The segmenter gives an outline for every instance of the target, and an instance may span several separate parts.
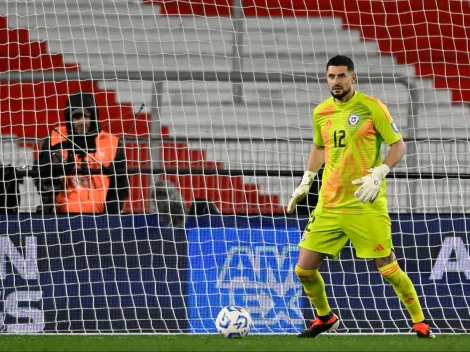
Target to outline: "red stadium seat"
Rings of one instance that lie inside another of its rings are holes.
[[[431,1],[408,1],[358,0],[342,1],[320,0],[311,1],[297,0],[244,0],[244,16],[290,17],[336,16],[342,18],[344,27],[359,30],[364,40],[376,40],[382,53],[395,56],[398,64],[411,64],[417,67],[417,75],[434,78],[435,88],[445,88],[452,91],[453,102],[470,102],[470,76],[467,68],[470,64],[470,56],[467,51],[470,46],[470,8],[466,1],[435,0]],[[196,4],[159,0],[143,0],[144,3],[160,5],[162,14],[170,14],[209,16],[229,16],[230,0],[201,0]],[[466,67],[456,74],[455,65]]]
[[[51,128],[63,120],[63,110],[68,95],[80,90],[94,93],[100,111],[100,121],[104,129],[114,134],[134,136],[148,137],[149,114],[140,114],[132,131],[128,130],[134,123],[134,113],[132,105],[119,103],[116,98],[116,92],[99,90],[97,82],[85,81],[49,82],[22,83],[16,82],[0,82],[0,99],[1,133],[34,138],[47,136]],[[30,41],[29,30],[21,28],[15,29],[8,28],[6,18],[0,16],[0,71],[63,70],[79,70],[79,65],[75,63],[65,63],[61,53],[53,54],[47,51],[47,42]],[[167,175],[168,179],[175,181],[187,203],[198,197],[211,199],[223,211],[229,212],[246,211],[246,199],[240,204],[232,205],[240,198],[234,197],[234,190],[243,192],[244,187],[242,178],[237,176],[226,176],[184,175],[175,177]],[[214,170],[223,168],[223,163],[206,160],[206,151],[199,149],[191,149],[187,143],[164,142],[162,150],[162,160],[165,168],[184,168]],[[130,175],[131,190],[129,199],[125,207],[126,212],[144,212],[149,206],[148,201],[150,194],[150,175],[145,175]],[[147,168],[151,166],[150,148],[148,144],[138,144],[127,141],[126,152],[129,168]],[[221,10],[221,15],[228,15],[227,1],[217,1],[215,6]],[[250,197],[256,202],[258,195],[255,185],[245,185],[250,191]],[[162,137],[169,137],[169,131],[167,127],[162,127]],[[249,206],[256,207],[258,203],[254,203]]]

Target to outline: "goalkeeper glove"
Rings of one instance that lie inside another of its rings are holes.
[[[300,184],[293,193],[287,207],[287,213],[292,214],[298,202],[302,200],[308,194],[316,173],[307,170],[304,174],[302,180]]]
[[[377,167],[369,169],[370,174],[368,175],[352,181],[352,184],[362,184],[362,186],[357,189],[354,195],[358,200],[364,203],[373,203],[378,195],[380,191],[383,180],[389,172],[390,168],[385,164],[383,164]]]

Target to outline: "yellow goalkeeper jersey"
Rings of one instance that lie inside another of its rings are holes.
[[[383,140],[389,145],[393,144],[401,139],[401,135],[386,106],[379,100],[357,91],[348,102],[338,103],[331,97],[319,104],[313,112],[314,144],[325,147],[325,163],[318,203],[315,210],[315,214],[322,212],[343,213],[348,214],[381,213],[387,212],[386,185],[384,180],[379,194],[374,203],[363,203],[354,198],[354,193],[360,185],[353,185],[352,181],[368,174],[367,170],[382,164],[380,149]]]

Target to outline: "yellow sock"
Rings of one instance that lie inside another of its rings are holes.
[[[306,270],[296,266],[295,269],[296,274],[302,284],[305,291],[308,297],[312,304],[315,308],[318,316],[324,316],[329,314],[331,310],[327,300],[324,281],[320,273],[316,270]]]
[[[424,320],[424,315],[416,291],[412,282],[406,273],[401,270],[396,260],[392,263],[378,269],[382,275],[392,286],[397,295],[408,311],[414,324]]]

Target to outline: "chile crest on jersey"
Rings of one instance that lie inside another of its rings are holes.
[[[348,117],[348,121],[349,125],[353,126],[357,124],[359,121],[360,120],[358,115],[356,114],[352,114]]]

